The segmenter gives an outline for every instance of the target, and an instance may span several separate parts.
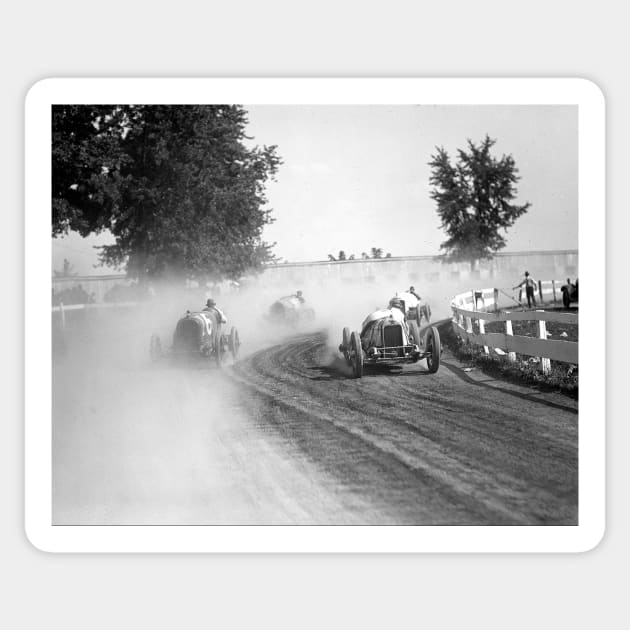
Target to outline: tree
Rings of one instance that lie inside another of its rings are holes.
[[[473,263],[479,259],[490,258],[507,244],[500,230],[506,231],[527,211],[531,204],[518,205],[511,203],[517,196],[516,184],[520,179],[512,155],[504,155],[498,160],[489,152],[497,141],[486,135],[484,140],[477,145],[468,139],[468,151],[458,150],[458,160],[453,164],[444,148],[437,148],[437,153],[431,156],[430,166],[432,170],[430,184],[434,187],[430,195],[437,203],[437,210],[442,226],[448,237],[440,246],[448,260],[465,260]]]
[[[143,106],[104,107],[54,106],[53,112],[53,236],[74,228],[83,235],[109,229],[115,237],[115,244],[102,247],[101,260],[106,264],[126,267],[128,275],[135,277],[174,275],[198,278],[233,279],[272,260],[271,245],[262,241],[262,229],[273,220],[266,208],[265,183],[274,177],[280,163],[275,146],[247,148],[246,143],[247,112],[239,105]]]

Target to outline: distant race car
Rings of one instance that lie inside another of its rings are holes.
[[[578,287],[579,283],[577,278],[575,284],[572,284],[568,278],[567,280],[567,284],[563,285],[561,289],[562,291],[562,298],[563,304],[565,308],[569,308],[572,302],[578,302]]]
[[[407,320],[415,320],[419,327],[420,326],[423,318],[429,323],[431,319],[431,310],[429,304],[422,300],[419,300],[414,294],[407,292],[396,292],[396,297],[402,300],[405,314]]]
[[[157,361],[163,358],[198,358],[206,360],[214,359],[217,365],[221,366],[229,351],[235,361],[238,357],[240,345],[239,333],[233,326],[228,334],[223,332],[223,328],[216,313],[207,311],[187,311],[185,315],[177,322],[173,336],[173,342],[170,349],[164,351],[160,338],[156,333],[152,335],[150,341],[150,356],[153,361]]]
[[[312,308],[305,305],[305,302],[296,295],[291,295],[280,298],[272,304],[269,310],[268,319],[273,322],[293,324],[297,324],[301,322],[312,321],[315,317],[315,312]]]
[[[364,321],[362,333],[352,332],[347,327],[343,329],[342,342],[339,347],[348,365],[352,367],[354,378],[362,378],[364,365],[388,363],[414,363],[425,358],[430,373],[435,373],[439,369],[442,350],[439,333],[436,327],[429,327],[422,335],[416,320],[405,321],[402,313],[396,307],[375,312]]]

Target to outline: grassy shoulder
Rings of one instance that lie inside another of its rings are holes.
[[[551,371],[547,374],[542,373],[538,358],[517,354],[514,362],[509,361],[507,356],[502,356],[494,354],[486,355],[481,347],[466,343],[453,331],[450,319],[439,325],[440,336],[443,343],[458,360],[480,369],[487,374],[513,383],[534,385],[542,391],[554,391],[562,393],[574,399],[578,399],[579,390],[578,381],[578,366],[556,361],[551,361]],[[561,338],[571,341],[577,341],[577,327],[565,326],[555,331],[547,329],[557,338]],[[531,322],[513,322],[523,325],[517,330],[515,325],[514,335],[536,336],[535,323]],[[485,331],[491,332],[489,324]],[[560,337],[562,332],[566,332],[566,336]]]

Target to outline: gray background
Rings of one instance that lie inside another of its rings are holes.
[[[416,626],[457,628],[620,627],[627,623],[626,580],[628,553],[628,425],[622,409],[622,383],[626,379],[624,346],[611,340],[622,339],[627,289],[622,281],[628,219],[625,180],[630,90],[624,60],[628,56],[627,21],[621,4],[532,1],[509,6],[505,2],[437,3],[430,10],[416,2],[364,2],[241,2],[219,8],[187,2],[138,5],[114,1],[93,9],[81,2],[13,2],[3,10],[4,33],[0,43],[3,84],[0,119],[2,126],[1,161],[4,239],[0,254],[4,271],[2,391],[3,420],[0,424],[0,485],[3,508],[0,529],[1,626],[16,628],[46,628],[337,627],[392,627]],[[34,550],[23,532],[23,98],[29,86],[41,78],[55,76],[267,76],[581,76],[596,81],[606,95],[608,122],[608,433],[607,537],[594,551],[579,555],[279,556],[139,555],[52,555]]]

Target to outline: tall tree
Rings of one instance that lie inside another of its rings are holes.
[[[432,170],[430,183],[433,187],[430,194],[437,203],[437,210],[442,226],[449,238],[440,245],[448,260],[468,260],[472,264],[479,259],[490,258],[507,244],[503,235],[530,206],[529,202],[522,205],[511,203],[517,196],[516,183],[521,180],[512,155],[503,155],[499,160],[491,154],[491,149],[497,141],[487,136],[477,145],[468,139],[468,150],[458,150],[456,160],[453,164],[444,148],[437,148],[437,153],[431,156],[430,166]]]
[[[107,111],[63,106],[53,110],[53,179],[59,174],[53,202],[53,235],[75,228],[83,234],[109,229],[115,237],[115,244],[102,248],[101,261],[111,265],[125,265],[129,275],[134,277],[180,275],[195,278],[235,278],[273,259],[270,245],[262,241],[262,228],[273,220],[266,206],[265,183],[274,177],[280,163],[275,147],[247,147],[247,112],[239,105],[159,106],[113,106]],[[83,123],[79,138],[72,122]]]

